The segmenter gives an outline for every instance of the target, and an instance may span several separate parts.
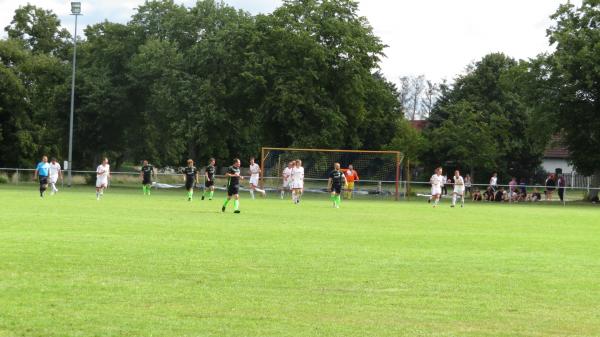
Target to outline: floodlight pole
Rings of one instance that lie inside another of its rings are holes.
[[[77,37],[77,24],[78,16],[81,15],[81,2],[71,2],[71,11],[75,18],[74,43],[73,57],[72,68],[72,80],[70,110],[69,138],[68,165],[68,186],[71,187],[72,183],[72,165],[73,134],[74,112],[74,102],[75,88],[76,66]]]

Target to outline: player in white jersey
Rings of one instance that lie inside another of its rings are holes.
[[[61,180],[63,179],[63,175],[60,164],[58,163],[56,158],[52,158],[51,161],[49,168],[49,182],[51,189],[51,195],[54,195],[58,190],[56,187],[56,183],[58,182],[59,176]]]
[[[443,179],[444,179],[442,175],[442,169],[443,168],[439,167],[435,170],[435,174],[430,178],[430,182],[432,187],[431,194],[431,198],[434,202],[433,208],[434,206],[434,208],[439,204],[440,196],[441,198]]]
[[[292,170],[295,165],[295,161],[290,161],[292,162],[289,162],[287,167],[283,170],[282,177],[281,198],[283,200],[285,196],[285,191],[289,189],[290,189],[291,177]]]
[[[96,173],[97,177],[96,184],[96,196],[98,201],[102,195],[104,191],[108,186],[108,181],[111,176],[110,171],[110,166],[107,158],[104,158],[102,164],[97,167]]]
[[[254,199],[255,199],[254,191],[256,191],[260,193],[264,196],[266,196],[266,191],[258,187],[261,170],[259,165],[255,163],[255,158],[251,156],[250,160],[250,164],[249,168],[251,176],[249,181],[250,187],[250,194],[253,200]]]
[[[452,203],[451,207],[455,207],[457,198],[458,197],[460,196],[461,200],[461,207],[465,207],[464,206],[465,197],[464,199],[465,189],[465,182],[463,178],[460,174],[459,170],[456,170],[454,174],[454,188],[452,198]]]
[[[304,169],[302,166],[302,162],[299,158],[295,162],[295,166],[292,170],[291,179],[292,199],[295,204],[301,203],[300,202],[303,191],[304,181]]]

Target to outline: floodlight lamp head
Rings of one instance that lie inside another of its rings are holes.
[[[81,2],[71,2],[71,12],[73,15],[77,15],[81,14]]]

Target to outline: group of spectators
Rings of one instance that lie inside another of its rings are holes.
[[[508,202],[536,202],[544,200],[548,201],[552,201],[556,191],[561,202],[564,201],[566,181],[563,175],[559,175],[552,173],[547,176],[543,186],[535,185],[531,191],[528,191],[527,179],[522,178],[518,181],[516,177],[513,177],[506,187],[498,185],[498,176],[495,172],[490,179],[489,184],[483,191],[478,188],[473,186],[471,177],[467,174],[464,179],[465,187],[465,191],[473,201]],[[453,186],[453,181],[444,177],[445,184],[442,187],[442,194],[446,195],[448,186]]]

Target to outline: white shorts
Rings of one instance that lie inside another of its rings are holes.
[[[291,189],[303,189],[303,181],[297,180],[299,181],[292,181],[291,184]]]
[[[249,181],[250,185],[257,186],[258,186],[259,182],[259,176],[251,176]]]
[[[108,185],[108,178],[106,177],[97,177],[96,183],[96,187],[98,188],[103,187],[107,187]]]
[[[439,186],[435,186],[434,188],[433,186],[431,192],[432,196],[435,195],[441,195],[441,187]]]
[[[57,183],[58,179],[58,175],[56,176],[50,176],[48,181],[50,184],[54,184]]]
[[[455,186],[454,189],[453,193],[455,193],[462,196],[463,194],[464,196],[465,187],[463,186]]]

